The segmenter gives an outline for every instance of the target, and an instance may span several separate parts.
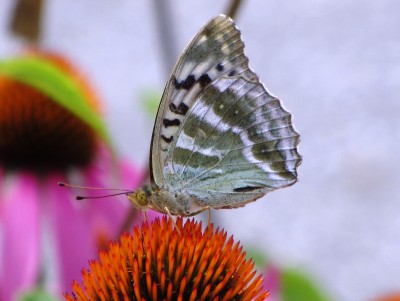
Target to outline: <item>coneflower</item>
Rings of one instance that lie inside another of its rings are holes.
[[[246,255],[239,243],[235,243],[233,237],[227,238],[227,233],[223,230],[215,230],[211,224],[203,233],[201,223],[190,220],[183,223],[182,218],[178,218],[175,227],[170,219],[164,217],[161,221],[157,219],[150,224],[145,222],[141,227],[134,227],[132,235],[126,233],[121,236],[118,242],[110,243],[109,250],[100,252],[100,261],[94,260],[90,262],[90,268],[82,271],[83,279],[83,287],[74,281],[72,285],[73,293],[64,295],[67,301],[112,300],[208,300],[264,300],[268,294],[261,286],[263,281],[261,275],[257,276],[252,261],[245,258]]]
[[[0,107],[1,111],[0,118],[0,165],[7,170],[31,170],[35,172],[50,171],[63,171],[72,167],[85,167],[94,160],[99,140],[94,131],[85,122],[68,110],[53,100],[47,95],[31,86],[8,77],[0,76]],[[48,61],[61,70],[79,87],[84,98],[94,111],[99,111],[99,103],[95,94],[84,79],[64,57],[50,53],[35,52],[30,55]]]
[[[398,293],[387,294],[378,298],[374,299],[374,301],[400,301],[400,292]]]
[[[80,116],[63,106],[47,93],[28,83],[11,76],[5,72],[12,67],[18,66],[17,74],[37,83],[49,86],[71,103],[70,93],[62,94],[53,77],[41,78],[30,66],[45,66],[42,70],[56,70],[67,91],[78,91],[83,103],[72,103],[84,106],[101,121],[99,105],[96,95],[85,77],[66,59],[59,55],[35,51],[22,57],[6,61],[0,61],[0,254],[0,300],[17,300],[18,294],[27,292],[37,286],[39,281],[48,281],[56,294],[66,290],[72,280],[79,276],[79,269],[87,262],[87,258],[95,256],[102,243],[118,236],[129,207],[128,202],[110,202],[106,200],[79,203],[75,199],[76,192],[56,186],[58,181],[71,182],[81,185],[103,187],[118,179],[115,183],[118,187],[134,188],[142,177],[128,163],[113,159],[111,153],[98,133]],[[46,255],[49,248],[52,253],[43,260],[42,242],[46,240]],[[40,276],[46,275],[49,267],[55,269],[50,272],[57,276],[50,279],[44,279]],[[54,258],[54,262],[48,265],[47,257]],[[45,228],[46,239],[42,236]],[[56,283],[53,278],[59,279]]]

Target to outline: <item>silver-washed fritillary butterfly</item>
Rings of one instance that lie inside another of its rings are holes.
[[[244,46],[239,31],[231,19],[223,15],[218,15],[211,20],[192,40],[177,62],[166,85],[158,111],[153,132],[150,158],[151,184],[127,195],[130,201],[140,209],[150,208],[162,213],[173,215],[191,216],[210,208],[218,209],[240,207],[261,197],[272,190],[294,184],[297,180],[297,168],[302,160],[297,151],[300,136],[293,128],[290,114],[282,108],[280,101],[268,93],[254,72],[248,68],[248,59],[243,52]]]

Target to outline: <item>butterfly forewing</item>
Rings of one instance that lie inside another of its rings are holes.
[[[212,19],[192,40],[179,59],[165,88],[158,112],[153,132],[151,152],[151,160],[152,180],[159,186],[164,185],[164,166],[168,149],[173,148],[176,142],[176,134],[182,126],[182,122],[197,100],[198,96],[213,80],[224,75],[232,76],[239,75],[251,81],[257,80],[257,76],[248,68],[248,59],[243,53],[244,45],[240,37],[240,33],[231,19],[223,15],[219,15]]]
[[[193,39],[178,61],[167,84],[162,98],[153,133],[151,163],[154,184],[171,192],[179,192],[195,198],[203,207],[222,208],[229,208],[241,206],[262,196],[272,190],[293,184],[297,181],[297,168],[301,161],[297,148],[299,136],[292,126],[290,114],[282,108],[279,100],[269,94],[253,72],[248,68],[248,60],[243,51],[244,47],[239,31],[231,19],[221,15],[211,20]]]

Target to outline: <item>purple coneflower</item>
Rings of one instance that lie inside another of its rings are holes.
[[[51,97],[29,85],[3,76],[0,80],[0,300],[13,300],[18,295],[40,284],[56,292],[65,291],[73,279],[78,277],[80,268],[107,242],[118,235],[129,207],[129,203],[105,199],[96,201],[78,202],[74,200],[74,191],[56,186],[58,181],[72,182],[81,185],[106,187],[113,183],[122,188],[133,188],[139,184],[140,178],[137,171],[124,162],[118,161],[113,158],[110,151],[90,126],[70,111],[54,101]],[[67,60],[57,55],[36,52],[30,55],[45,60],[64,73],[80,90],[85,100],[97,115],[100,110],[99,101],[86,81]]]
[[[133,235],[125,233],[120,238],[118,242],[111,243],[108,251],[100,251],[100,261],[94,260],[90,262],[90,269],[82,270],[83,280],[83,285],[73,282],[73,294],[64,294],[67,301],[110,300],[168,300],[186,300],[190,301],[199,300],[234,300],[238,301],[263,300],[269,295],[262,287],[263,280],[260,275],[256,276],[253,261],[245,259],[246,255],[239,243],[235,243],[232,237],[227,240],[227,233],[222,230],[214,230],[212,225],[203,232],[200,224],[191,219],[183,223],[182,218],[178,218],[175,227],[170,218],[164,217],[134,228]]]

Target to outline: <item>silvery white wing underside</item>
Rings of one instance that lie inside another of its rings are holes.
[[[272,190],[290,185],[297,181],[297,168],[301,161],[297,148],[299,136],[292,126],[290,114],[282,108],[279,100],[268,94],[255,73],[248,68],[248,60],[243,51],[244,47],[239,31],[231,19],[220,14],[211,20],[193,39],[178,61],[166,86],[158,112],[152,138],[151,157],[152,180],[158,187],[172,191],[183,192],[198,199],[202,205],[214,208],[225,208],[241,206],[262,196]]]

